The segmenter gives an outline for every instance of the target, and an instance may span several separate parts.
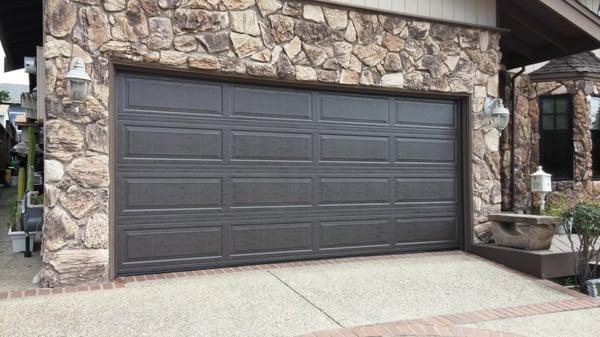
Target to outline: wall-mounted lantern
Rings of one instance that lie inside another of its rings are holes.
[[[502,99],[497,98],[493,99],[488,97],[485,101],[484,108],[484,113],[491,117],[495,128],[501,133],[508,126],[510,114],[509,110],[504,107]]]
[[[540,210],[540,214],[543,214],[545,205],[545,198],[546,194],[552,192],[551,174],[544,172],[542,166],[538,166],[538,170],[530,176],[531,182],[531,189],[533,194],[538,195],[540,202],[539,208]]]
[[[67,81],[67,91],[70,97],[74,100],[78,101],[83,100],[88,96],[90,90],[91,82],[91,77],[87,74],[83,60],[81,58],[75,57],[71,62],[69,70],[65,77]]]

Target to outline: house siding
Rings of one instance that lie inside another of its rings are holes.
[[[597,14],[600,6],[600,0],[578,0],[578,2],[579,2],[585,6],[593,12]]]
[[[487,224],[487,213],[499,211],[501,202],[498,142],[499,135],[482,111],[485,98],[497,96],[500,35],[493,31],[427,21],[390,14],[375,15],[370,12],[318,2],[265,0],[146,0],[76,1],[50,0],[45,2],[46,115],[45,130],[45,189],[46,193],[42,281],[44,287],[102,281],[108,277],[110,236],[109,218],[110,92],[113,85],[110,75],[110,62],[123,62],[216,76],[223,74],[252,79],[347,86],[358,88],[384,87],[392,90],[431,93],[454,93],[470,97],[473,145],[473,190],[474,226]],[[73,102],[66,93],[65,75],[72,57],[81,57],[92,78],[92,93],[84,102]]]
[[[440,19],[458,22],[468,24],[474,24],[488,26],[496,26],[496,0],[329,0],[332,2],[336,2],[350,5],[361,6],[380,10],[391,11],[409,15],[416,15],[434,19]]]

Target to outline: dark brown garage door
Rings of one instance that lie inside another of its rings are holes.
[[[459,117],[458,103],[453,101],[266,87],[120,72],[117,77],[116,150],[116,270],[118,275],[168,271],[304,258],[404,251],[460,248],[462,233],[460,212]]]

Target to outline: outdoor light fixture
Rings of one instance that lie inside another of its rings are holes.
[[[71,62],[69,70],[65,77],[67,81],[67,91],[70,97],[74,100],[84,100],[87,96],[89,92],[91,83],[91,77],[87,74],[83,60],[81,58],[75,57]]]
[[[551,174],[544,172],[542,166],[538,166],[538,170],[530,176],[531,180],[531,187],[532,193],[538,195],[540,200],[540,214],[543,214],[544,210],[545,202],[545,198],[546,194],[552,192],[551,178]]]
[[[508,126],[509,120],[510,112],[504,107],[502,99],[497,98],[493,99],[488,97],[485,101],[484,108],[484,112],[492,118],[494,126],[500,133]]]

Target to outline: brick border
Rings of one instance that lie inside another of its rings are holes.
[[[406,259],[423,257],[456,256],[472,256],[462,251],[442,251],[438,252],[409,253],[405,254],[379,255],[351,257],[296,261],[267,264],[261,264],[244,266],[197,270],[192,271],[130,276],[117,278],[115,281],[120,281],[126,283],[150,281],[161,279],[182,277],[203,276],[218,274],[234,273],[250,271],[263,271],[277,269],[303,267],[308,266],[331,265],[348,264],[346,263],[373,261],[390,260]]]
[[[303,336],[301,337],[405,337],[411,337],[420,336],[435,337],[439,336],[450,337],[524,337],[525,336],[502,332],[498,332],[489,330],[452,326],[441,326],[413,323],[403,323],[399,324],[390,324],[373,326],[359,327],[348,329],[343,329],[327,332],[319,332]]]
[[[54,295],[67,293],[95,291],[100,290],[111,290],[125,287],[125,283],[118,281],[113,281],[115,282],[100,283],[68,287],[46,288],[36,288],[19,290],[15,290],[4,292],[0,292],[0,301],[19,298]]]
[[[304,337],[326,337],[330,336],[343,337],[362,337],[409,336],[482,336],[490,337],[495,336],[506,336],[519,337],[518,335],[464,328],[457,325],[490,321],[512,318],[524,317],[600,307],[600,300],[588,298],[586,299],[577,299],[501,308],[437,316],[412,320],[403,320],[377,324],[359,326],[351,328],[320,331],[300,336]],[[413,330],[412,335],[406,335],[414,325],[421,327]],[[403,331],[404,335],[398,335],[397,329]],[[465,330],[460,333],[460,329]]]
[[[0,292],[0,301],[4,300],[21,298],[26,297],[43,296],[67,293],[92,291],[103,290],[108,290],[126,287],[127,283],[151,281],[187,277],[197,277],[221,274],[235,273],[253,271],[263,271],[276,269],[302,267],[306,266],[329,265],[367,261],[406,259],[433,256],[472,256],[462,251],[441,251],[437,252],[409,253],[402,254],[380,255],[350,257],[286,262],[278,263],[207,269],[190,271],[118,277],[113,282],[97,283],[83,285],[52,288],[40,288],[17,290]]]
[[[398,260],[425,257],[456,256],[466,256],[477,259],[483,262],[538,283],[544,286],[578,299],[596,301],[600,304],[600,299],[596,300],[586,295],[571,289],[566,288],[547,280],[542,280],[473,254],[458,250],[450,251],[427,252],[417,253],[405,253],[386,255],[377,255],[296,261],[277,263],[208,269],[189,271],[119,277],[111,282],[52,288],[37,288],[0,292],[0,300],[14,299],[23,297],[42,296],[66,293],[116,289],[126,287],[127,283],[140,282],[187,277],[195,277],[252,271],[263,271],[277,269],[324,265],[336,265],[357,262],[391,260]]]

